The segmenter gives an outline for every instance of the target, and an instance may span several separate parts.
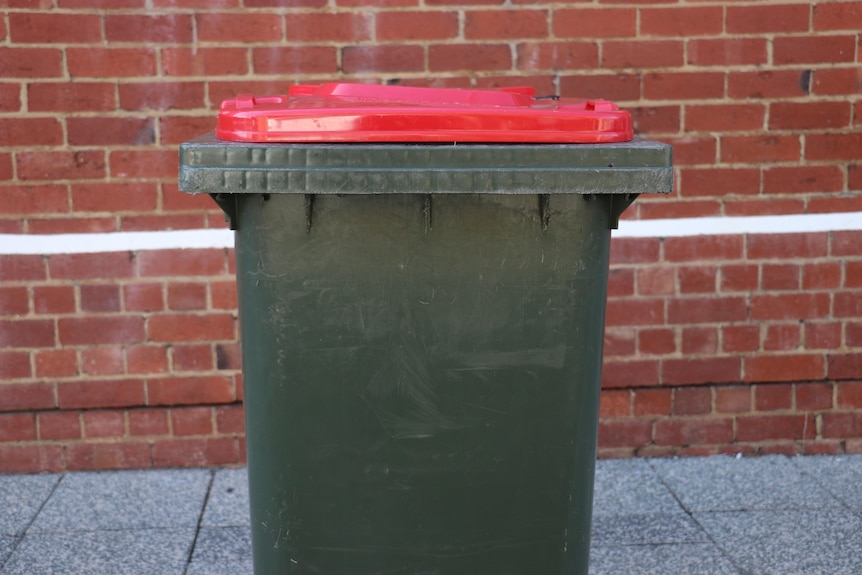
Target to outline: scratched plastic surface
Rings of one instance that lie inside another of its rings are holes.
[[[292,86],[287,95],[256,97],[247,93],[221,103],[215,135],[224,140],[254,142],[499,142],[525,143],[604,143],[630,141],[633,136],[631,115],[609,101],[548,98],[536,98],[532,87],[477,90],[427,88],[346,83],[328,83],[317,86],[305,85]]]
[[[237,254],[254,558],[256,575],[292,573],[338,575],[587,575],[609,240],[610,197],[552,196],[544,206],[536,195],[451,195],[432,199],[424,195],[329,196],[275,195],[243,195],[237,198]]]

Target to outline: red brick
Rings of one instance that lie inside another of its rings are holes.
[[[860,252],[860,245],[862,245],[862,230],[856,231],[837,231],[832,233],[832,246],[831,251],[832,255],[851,256],[858,256]],[[2,266],[0,266],[0,277],[2,277]],[[0,264],[2,264],[3,259],[0,259]]]
[[[128,414],[129,418],[129,433],[133,436],[156,436],[169,434],[168,417],[168,411],[165,409],[138,409],[136,410],[130,410]]]
[[[428,68],[430,72],[443,72],[463,70],[507,70],[511,68],[512,62],[511,52],[507,44],[443,44],[430,46],[428,50]]]
[[[101,217],[81,218],[83,217],[68,218],[33,219],[29,221],[29,232],[33,234],[66,234],[105,233],[118,231],[115,218],[106,216]]]
[[[31,217],[35,214],[49,214],[69,212],[68,191],[66,185],[30,185],[18,187],[12,187],[4,190],[5,205],[0,206],[0,214],[15,214],[26,215]]]
[[[191,407],[187,408],[176,408],[171,410],[170,416],[172,425],[173,435],[177,436],[200,435],[211,435],[213,432],[212,417],[213,419],[212,408],[208,407]]]
[[[9,82],[0,84],[0,109],[10,112],[15,112],[21,110],[20,85],[21,84]],[[0,51],[0,57],[2,57],[2,51]]]
[[[120,311],[120,291],[119,286],[97,284],[95,285],[84,285],[80,286],[81,310],[87,312],[113,312]]]
[[[173,364],[173,371],[211,371],[214,367],[213,356],[213,352],[211,344],[207,343],[202,345],[181,345],[173,346],[172,350]]]
[[[639,133],[653,133],[657,132],[672,133],[677,133],[680,129],[680,121],[681,115],[679,106],[643,106],[629,107],[628,109],[632,117],[635,131]]]
[[[600,421],[598,427],[598,444],[599,448],[621,447],[631,447],[635,448],[649,444],[651,440],[651,425],[649,422],[636,420],[617,420],[615,421]]]
[[[7,382],[0,384],[0,411],[21,411],[41,409],[49,409],[55,407],[53,384],[41,382],[25,383],[11,383]],[[13,352],[0,353],[0,361],[3,361],[13,355]],[[4,368],[0,367],[0,375]],[[21,354],[26,358],[28,354]],[[29,372],[29,358],[28,360],[28,374]]]
[[[58,7],[63,8],[98,8],[107,10],[114,9],[137,8],[144,8],[146,4],[145,0],[58,0]],[[53,0],[43,1],[43,3],[51,4]]]
[[[56,78],[62,76],[63,72],[62,63],[62,54],[60,50],[51,48],[36,48],[0,47],[0,77],[5,79],[18,78]]]
[[[57,280],[102,279],[128,278],[134,274],[134,258],[127,252],[115,252],[113,253],[85,254],[63,254],[53,255],[48,258],[49,267],[51,278]]]
[[[795,166],[793,167],[771,167],[764,170],[764,193],[773,193],[778,194],[840,191],[844,186],[842,170],[837,166]]]
[[[133,14],[125,15],[108,15],[104,17],[105,23],[105,34],[108,41],[115,44],[124,42],[182,44],[205,39],[201,36],[202,30],[198,30],[198,38],[193,38],[193,24],[191,15],[179,13],[157,15]]]
[[[121,344],[143,342],[145,334],[143,318],[138,316],[109,316],[101,317],[91,316],[93,317],[69,318],[62,318],[58,320],[58,330],[60,342],[65,345]]]
[[[821,349],[838,349],[841,345],[841,323],[816,323],[806,322],[805,327],[804,344],[805,348],[810,350]],[[848,346],[852,344],[848,340]]]
[[[25,287],[10,287],[6,288],[0,287],[0,316],[9,316],[24,315],[28,314],[30,308],[29,301],[28,292]]]
[[[676,289],[676,281],[673,269],[661,267],[649,267],[636,269],[637,293],[641,295],[670,295],[675,293]]]
[[[223,313],[217,314],[213,313],[207,315],[175,314],[152,316],[147,323],[147,331],[150,341],[173,342],[231,340],[235,339],[234,320],[232,315]]]
[[[645,416],[670,416],[672,408],[672,393],[670,389],[634,389],[633,410],[634,416],[638,417]]]
[[[658,354],[662,355],[675,353],[677,348],[676,343],[676,336],[673,329],[663,328],[656,328],[654,329],[639,329],[637,337],[637,349],[640,354]]]
[[[241,370],[241,351],[239,343],[235,342],[236,343],[218,344],[215,345],[216,359],[216,368],[220,370]]]
[[[230,405],[220,406],[215,409],[216,414],[217,430],[219,434],[245,434],[245,419],[243,406],[239,404]]]
[[[741,236],[731,235],[711,235],[680,238],[668,238],[664,240],[664,258],[668,261],[676,262],[733,259],[741,259],[743,255],[744,243],[745,239]]]
[[[178,169],[178,160],[176,152],[144,149],[145,150],[123,150],[110,152],[109,156],[111,176],[117,178],[162,178],[175,177]]]
[[[720,98],[724,97],[724,75],[716,72],[666,72],[644,74],[644,96],[649,99],[662,100],[691,100]]]
[[[862,372],[862,354],[858,353],[836,354],[828,356],[827,371],[827,375],[829,379],[857,379]]]
[[[224,250],[220,249],[170,250],[145,251],[138,254],[139,274],[143,277],[150,277],[165,276],[169,277],[186,276],[205,276],[220,275],[226,273],[226,260]]]
[[[244,75],[248,73],[247,48],[220,47],[204,48],[195,46],[195,48],[183,47],[166,47],[161,50],[162,71],[164,75],[175,77],[203,76],[208,78],[216,76],[235,75]],[[253,49],[255,63],[257,61],[259,53],[264,54],[270,53],[279,54],[280,47]],[[257,69],[257,64],[255,64],[256,71],[260,73],[271,73],[274,69],[271,64],[267,70]],[[335,48],[326,46],[325,50],[332,54],[334,60]],[[288,58],[281,62],[289,67],[292,61]],[[279,59],[275,57],[268,60],[274,62]],[[311,72],[318,71],[311,68]],[[281,69],[286,72],[287,68]]]
[[[862,133],[832,133],[828,134],[811,134],[806,136],[806,159],[813,160],[844,160],[853,161],[857,160],[862,152]]]
[[[380,41],[396,41],[439,40],[457,37],[459,29],[458,13],[446,11],[431,11],[419,13],[408,11],[381,11],[376,14],[376,38]]]
[[[712,411],[711,403],[712,403],[710,388],[693,387],[691,388],[679,388],[674,390],[673,411],[674,415],[689,415],[706,414]]]
[[[239,447],[236,438],[208,438],[206,439],[168,439],[155,441],[153,445],[153,464],[157,467],[197,467],[233,464],[239,463]]]
[[[548,13],[544,10],[519,9],[517,10],[488,10],[466,11],[464,15],[464,37],[469,40],[485,39],[545,38],[548,34]]]
[[[808,83],[809,72],[802,70],[762,70],[753,72],[745,71],[736,72],[732,71],[728,72],[728,96],[735,99],[754,98],[752,99],[769,98],[801,97],[808,94]]]
[[[229,377],[211,376],[209,377],[191,377],[151,378],[147,382],[149,405],[185,405],[230,403],[236,400],[234,388]]]
[[[737,440],[750,442],[782,439],[813,439],[816,434],[816,424],[810,415],[789,414],[785,415],[743,416],[737,418]]]
[[[841,36],[819,36],[810,35],[806,36],[776,37],[773,41],[773,62],[777,65],[824,63],[831,64],[854,61],[856,46],[856,37],[851,35]]]
[[[385,45],[383,46],[347,46],[342,49],[342,68],[345,73],[380,72],[405,72],[423,68],[425,58],[424,49],[420,46]]]
[[[26,181],[31,180],[39,180],[52,181],[68,179],[99,179],[105,177],[105,160],[103,151],[86,151],[66,152],[40,151],[38,152],[20,152],[16,154],[19,179]]]
[[[722,350],[726,352],[744,352],[757,351],[760,347],[760,330],[758,326],[744,325],[728,326],[722,328]]]
[[[820,102],[808,103],[786,102],[773,102],[770,107],[770,113],[769,128],[775,130],[799,130],[843,128],[849,126],[851,117],[851,108],[849,102]]]
[[[84,43],[97,43],[102,41],[100,16],[96,15],[76,14],[60,14],[21,12],[13,12],[8,15],[10,35],[12,42],[20,44],[33,43],[61,43],[65,44]]]
[[[754,406],[756,411],[765,411],[788,410],[792,408],[793,404],[793,386],[789,384],[781,385],[758,385],[754,386]]]
[[[210,282],[210,288],[212,305],[212,309],[237,310],[237,294],[236,281],[226,281],[224,282]]]
[[[606,317],[606,325],[611,326],[634,325],[655,325],[664,323],[664,310],[665,304],[663,300],[651,298],[634,298],[632,299],[612,299],[608,301]]]
[[[762,130],[764,126],[765,106],[757,104],[711,104],[707,105],[686,105],[685,110],[685,121],[686,129],[692,131],[718,131],[722,132]]]
[[[767,351],[788,351],[798,349],[801,343],[801,327],[799,323],[788,324],[770,325],[766,327],[766,335],[764,341],[763,349]]]
[[[56,445],[41,445],[32,444],[28,445],[0,445],[0,473],[19,473],[58,472],[63,469],[63,453],[62,448]]]
[[[207,285],[202,283],[173,283],[168,285],[167,297],[168,301],[168,309],[175,310],[201,310],[207,308]]]
[[[762,275],[761,288],[764,290],[798,290],[800,285],[801,270],[798,265],[786,264],[764,264],[762,267]]]
[[[862,323],[847,323],[847,331],[846,335],[848,347],[862,347]]]
[[[312,73],[327,74],[336,73],[338,69],[338,49],[331,46],[294,46],[278,47],[274,46],[265,48],[257,48],[253,50],[253,66],[256,73],[263,74]]]
[[[844,283],[846,287],[862,287],[862,261],[851,261],[845,263],[845,281]]]
[[[56,377],[73,376],[79,373],[77,354],[73,349],[51,349],[37,352],[35,357],[36,373],[37,377]]]
[[[812,86],[814,93],[821,95],[848,95],[855,94],[859,91],[861,79],[857,67],[848,67],[846,68],[838,68],[818,69],[814,74],[814,79]]]
[[[748,386],[729,386],[725,387],[715,387],[715,410],[719,413],[741,413],[751,411],[751,388]]]
[[[851,30],[856,31],[862,27],[862,9],[858,2],[831,2],[822,4],[815,4],[813,7],[813,26],[814,30]]]
[[[121,437],[125,434],[125,420],[123,411],[86,411],[82,413],[85,437],[90,438]]]
[[[635,354],[635,333],[633,329],[627,328],[609,328],[605,330],[604,337],[603,352],[605,357],[620,356],[629,356]]]
[[[654,440],[656,444],[680,446],[691,445],[727,444],[733,440],[733,420],[729,418],[714,419],[710,418],[680,418],[655,422]]]
[[[634,270],[630,269],[625,269],[613,268],[608,275],[608,297],[622,297],[634,295],[635,283],[635,277]]]
[[[807,32],[809,28],[809,16],[810,8],[809,4],[776,5],[762,6],[754,5],[732,6],[727,8],[726,22],[727,32],[732,35],[741,34],[760,34],[772,32]]]
[[[640,34],[645,35],[651,35],[681,37],[687,37],[709,35],[718,35],[723,31],[724,21],[723,7],[719,6],[699,7],[645,8],[640,10]]]
[[[741,367],[741,360],[737,357],[705,357],[701,358],[666,359],[662,361],[661,372],[661,380],[664,385],[687,385],[691,384],[698,385],[708,383],[732,383],[740,380]]]
[[[81,364],[83,373],[89,375],[115,375],[122,374],[124,370],[123,363],[123,351],[120,347],[114,346],[101,346],[99,347],[89,347],[81,351]]]
[[[28,85],[28,108],[30,112],[59,111],[63,112],[78,111],[94,112],[99,111],[113,111],[116,107],[115,89],[112,84],[101,82],[41,82]]]
[[[749,291],[753,291],[757,289],[759,284],[759,266],[752,264],[740,264],[738,265],[723,265],[720,269],[720,289],[722,292]]]
[[[205,108],[205,91],[203,82],[137,82],[120,84],[118,90],[121,109],[130,111],[169,110]]]
[[[744,380],[750,382],[789,382],[815,380],[823,379],[826,374],[826,363],[824,357],[818,354],[802,354],[798,355],[783,354],[779,355],[766,355],[744,358]]]
[[[73,184],[71,189],[72,204],[76,212],[107,212],[114,213],[126,211],[142,211],[155,210],[158,202],[158,188],[155,184],[141,183],[111,183],[89,182],[78,184]]]
[[[649,263],[658,261],[662,241],[651,238],[639,239],[641,238],[617,238],[611,244],[610,260],[612,265],[630,263]]]
[[[717,291],[716,288],[718,272],[718,268],[711,266],[689,266],[678,269],[679,289],[681,294],[700,293],[713,293]]]
[[[650,360],[631,360],[627,361],[605,361],[602,370],[602,389],[615,388],[642,387],[648,387],[657,385],[659,381],[658,372],[658,361]]]
[[[636,11],[632,8],[605,8],[601,9],[587,8],[555,9],[552,14],[554,36],[564,38],[594,38],[617,37],[634,37],[636,33]]]
[[[154,283],[136,283],[122,286],[124,309],[127,311],[138,311],[142,312],[159,311],[164,309],[164,303],[163,288],[162,284]]]
[[[830,383],[800,383],[795,385],[796,409],[800,411],[823,410],[831,409],[833,406],[833,385]]]
[[[683,64],[684,45],[682,41],[670,40],[646,40],[642,41],[607,41],[603,43],[602,54],[602,66],[606,68],[618,69],[623,68],[635,68],[639,69],[650,68],[677,67]]]
[[[155,135],[153,119],[143,118],[87,117],[85,118],[67,118],[68,141],[69,145],[84,146],[133,145],[150,145],[155,143]]]
[[[0,414],[0,442],[12,442],[34,440],[36,439],[36,430],[35,417],[33,414],[19,413],[13,413],[9,414]]]
[[[144,442],[120,442],[100,443],[91,442],[87,443],[77,443],[67,446],[66,451],[67,467],[70,471],[81,470],[141,469],[150,467],[152,463],[150,445]]]
[[[24,118],[0,118],[0,146],[9,147],[25,144],[29,146],[52,145],[58,145],[62,143],[62,128],[59,122],[53,118]]]
[[[58,411],[50,411],[48,412],[41,412],[38,416],[39,436],[40,440],[48,440],[77,439],[81,437],[81,426],[78,412]]]
[[[580,74],[560,77],[560,92],[562,96],[581,98],[597,98],[608,99],[618,102],[639,100],[641,96],[641,74],[598,74],[590,75]]]
[[[733,195],[745,194],[750,195],[758,194],[760,190],[760,170],[756,169],[736,168],[694,168],[681,170],[682,189],[685,197]]]
[[[684,355],[703,354],[715,354],[718,346],[718,329],[713,327],[690,327],[682,329],[682,351]]]
[[[827,413],[823,414],[823,431],[822,433],[824,438],[859,438],[862,434],[862,411],[855,411],[851,412],[847,412]],[[848,452],[850,451],[848,444]]]
[[[815,441],[806,441],[803,445],[803,455],[838,455],[844,452],[843,443],[838,441]]]
[[[75,78],[81,77],[102,79],[108,77],[155,76],[156,68],[156,54],[153,48],[98,48],[90,46],[86,48],[67,48],[67,65],[70,75]]]
[[[6,347],[17,348],[51,347],[55,345],[54,324],[52,320],[22,319],[14,320],[0,320],[0,348]]]
[[[675,324],[698,323],[721,323],[737,321],[743,321],[748,319],[748,306],[744,297],[688,297],[674,299],[669,302],[668,313],[668,323]]]
[[[829,235],[820,233],[812,233],[810,234],[752,234],[747,239],[748,244],[747,249],[749,259],[788,259],[807,258],[812,259],[826,256],[828,252]]]
[[[133,346],[125,349],[126,367],[128,373],[141,374],[153,374],[164,373],[168,371],[168,360],[166,350],[160,346]]]
[[[623,417],[629,417],[631,414],[631,405],[632,395],[629,390],[605,390],[601,392],[600,401],[600,408],[599,415],[600,419],[611,419]]]
[[[824,318],[828,316],[830,309],[830,298],[828,293],[798,293],[775,295],[754,295],[750,301],[750,318],[754,320],[790,320]]]
[[[796,161],[801,157],[801,148],[798,136],[784,136],[768,135],[766,136],[726,136],[721,139],[722,145],[721,156],[722,162],[737,163]]]
[[[61,409],[122,407],[143,405],[145,399],[143,381],[134,379],[102,380],[61,382],[57,383],[58,404]]]
[[[349,12],[331,13],[319,12],[317,13],[293,13],[285,20],[286,37],[289,42],[314,43],[337,42],[352,43],[371,39],[373,15],[371,13]]]
[[[738,38],[723,38],[693,39],[688,41],[687,48],[688,64],[700,66],[720,66],[761,65],[767,63],[767,41],[762,38]]]

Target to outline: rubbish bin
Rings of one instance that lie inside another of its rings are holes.
[[[229,142],[207,135],[181,145],[180,189],[188,193],[211,193],[235,228],[254,567],[257,575],[296,573],[336,575],[565,575],[587,574],[610,231],[638,193],[670,192],[672,178],[670,146],[631,138],[630,117],[609,103],[535,99],[529,89],[467,91],[333,84],[295,87],[286,98],[242,97],[223,103],[217,133]]]

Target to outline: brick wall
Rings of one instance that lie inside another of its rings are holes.
[[[541,94],[612,99],[633,112],[638,133],[674,144],[677,187],[670,197],[642,198],[626,216],[632,220],[674,219],[696,229],[700,218],[777,215],[775,229],[676,237],[618,237],[613,246],[600,443],[602,455],[738,452],[862,452],[862,213],[862,113],[860,55],[862,2],[598,0],[560,3],[514,0],[0,0],[0,233],[6,249],[0,252],[0,471],[17,471],[229,464],[243,461],[243,429],[232,254],[227,248],[115,251],[113,233],[223,229],[222,215],[204,198],[190,198],[176,191],[177,144],[212,129],[217,103],[240,92],[283,93],[288,85],[337,79],[455,87],[530,84]],[[850,225],[801,233],[783,224],[799,214],[815,224],[827,213],[847,213]],[[92,235],[90,253],[65,253],[67,233]],[[25,254],[38,236],[53,240],[52,248]]]

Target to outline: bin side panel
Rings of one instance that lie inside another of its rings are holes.
[[[243,196],[238,201],[237,271],[239,284],[254,555],[256,573],[516,575],[587,573],[609,238],[607,198],[467,195],[429,197],[409,195],[316,197],[310,229],[305,198],[291,195]]]

